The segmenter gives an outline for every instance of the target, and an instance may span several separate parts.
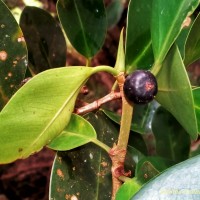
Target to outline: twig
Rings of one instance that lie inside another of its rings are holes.
[[[117,99],[121,98],[121,94],[120,92],[116,92],[112,91],[112,92],[105,96],[89,104],[84,106],[77,109],[75,109],[74,113],[79,114],[84,114],[97,109],[103,104],[111,101]]]
[[[112,200],[115,200],[115,197],[118,190],[122,183],[119,179],[120,176],[129,176],[130,172],[125,173],[124,168],[125,158],[127,150],[127,146],[129,137],[130,128],[132,119],[133,107],[131,104],[129,104],[124,96],[123,89],[125,78],[123,73],[120,74],[120,75],[116,77],[117,79],[121,94],[122,98],[122,116],[120,126],[120,131],[117,146],[116,143],[110,151],[109,154],[112,161],[112,178],[113,182],[112,195]]]

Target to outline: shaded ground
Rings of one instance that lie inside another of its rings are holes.
[[[51,150],[45,148],[41,151],[39,153],[35,154],[24,160],[19,160],[11,164],[7,165],[2,165],[0,169],[0,200],[48,200],[48,185],[50,176],[50,172],[54,157],[55,153]]]

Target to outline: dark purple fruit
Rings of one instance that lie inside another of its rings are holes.
[[[124,92],[126,99],[136,104],[144,104],[148,103],[153,100],[155,96],[157,93],[158,88],[157,85],[157,81],[155,77],[150,71],[140,70],[136,70],[131,74],[127,76],[124,85]]]

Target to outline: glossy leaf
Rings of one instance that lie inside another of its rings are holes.
[[[112,0],[110,4],[106,7],[107,25],[108,28],[113,28],[119,21],[122,15],[124,9],[124,5],[122,1],[120,0]]]
[[[80,0],[82,1],[76,0],[59,0],[57,3],[57,9],[60,21],[67,36],[69,40],[76,50],[83,55],[88,58],[93,57],[101,48],[103,44],[106,32],[107,25],[106,21],[106,17],[104,5],[102,0]]]
[[[93,68],[81,67],[66,67],[64,68],[59,68],[48,70],[39,74],[26,83],[20,90],[18,90],[9,102],[4,108],[0,114],[0,148],[1,154],[0,159],[0,163],[8,163],[20,158],[24,158],[37,151],[47,144],[55,137],[60,134],[70,120],[71,113],[73,112],[75,101],[81,87],[93,72]]]
[[[152,19],[151,28],[152,42],[155,60],[156,63],[161,64],[167,54],[167,53],[177,37],[181,30],[182,23],[183,23],[187,16],[191,14],[195,9],[198,6],[199,2],[198,0],[182,0],[176,1],[172,0],[164,1],[157,0],[153,0],[152,9]]]
[[[200,160],[200,155],[195,157],[187,160],[174,166],[173,166],[165,171],[160,175],[153,180],[149,182],[143,187],[141,189],[136,195],[132,197],[132,200],[139,200],[143,199],[148,200],[156,199],[181,199],[194,200],[198,200],[200,196],[199,192],[200,184],[199,180],[200,174],[199,170]]]
[[[176,43],[179,49],[182,59],[184,60],[185,56],[185,47],[186,41],[192,25],[192,22],[188,27],[184,27],[181,31],[176,40]]]
[[[164,159],[161,157],[145,157],[139,161],[136,167],[135,177],[137,178],[137,182],[143,185],[166,169],[174,164],[172,161],[165,159]]]
[[[155,108],[155,106],[153,102],[152,104],[144,105],[135,105],[134,108],[134,115],[132,120],[131,129],[131,130],[141,134],[145,134],[148,128],[149,124],[149,120],[151,120],[153,112],[154,112]],[[121,116],[111,111],[107,110],[103,110],[103,111],[109,118],[115,122],[115,123],[120,124]]]
[[[144,140],[141,134],[139,134],[135,132],[130,131],[129,139],[128,144],[130,148],[132,147],[133,149],[130,149],[130,152],[128,153],[132,152],[132,155],[133,157],[137,155],[135,154],[134,156],[134,152],[134,148],[136,151],[137,150],[139,154],[147,155],[148,151],[147,153],[147,148]]]
[[[66,62],[66,44],[64,36],[62,31],[59,25],[53,17],[47,12],[42,9],[35,7],[25,7],[21,15],[20,21],[20,25],[23,31],[25,39],[27,43],[29,56],[29,65],[31,71],[36,74],[47,69],[65,66]]]
[[[126,73],[130,73],[136,69],[149,69],[152,65],[154,61],[152,46],[150,28],[152,0],[141,0],[139,1],[131,0],[129,4],[127,22],[127,28],[126,33],[127,31],[126,46],[126,53],[125,57],[126,63]]]
[[[141,187],[142,186],[138,183],[136,178],[132,178],[134,179],[131,179],[127,181],[121,186],[117,192],[116,196],[116,200],[129,200]]]
[[[187,39],[185,47],[185,58],[184,62],[186,66],[187,66],[195,61],[200,58],[200,30],[199,26],[200,20],[200,13],[195,20],[192,26]]]
[[[58,137],[54,138],[48,145],[49,148],[60,151],[69,150],[80,146],[90,142],[96,139],[96,133],[94,129],[91,125],[90,123],[80,116],[73,114],[72,115],[69,123],[67,126]]]
[[[193,91],[194,103],[196,116],[198,125],[198,131],[200,134],[200,88],[195,88],[197,89],[193,89],[192,93]]]
[[[159,107],[154,115],[154,117],[152,123],[152,130],[155,136],[156,140],[156,149],[157,155],[167,159],[172,160],[177,163],[187,159],[189,155],[190,147],[190,138],[186,131],[182,127],[172,115],[162,107]]]
[[[111,161],[107,153],[96,145],[90,143],[88,144],[73,150],[64,152],[58,152],[57,156],[52,169],[50,189],[50,199],[65,199],[67,194],[67,198],[72,198],[73,195],[77,197],[77,199],[87,199],[110,200],[111,198],[112,184],[111,171]],[[112,146],[117,139],[118,130],[102,112],[97,112],[96,114],[92,113],[85,115],[85,117],[92,125],[95,129],[97,134],[98,139],[110,146]]]
[[[128,149],[127,155],[130,157],[132,157],[132,160],[137,164],[140,160],[146,156],[147,155],[145,155],[137,149],[135,147],[128,145],[127,151]]]
[[[161,70],[157,76],[159,91],[155,99],[166,109],[171,113],[189,134],[193,139],[197,138],[198,131],[194,105],[191,86],[190,82],[179,52],[177,47],[173,46],[166,58],[161,69]]]
[[[21,82],[24,78],[27,67],[27,53],[26,44],[23,37],[23,34],[20,28],[15,19],[9,10],[4,3],[0,0],[0,111],[8,101],[15,91],[18,89]]]
[[[65,152],[58,152],[53,165],[52,170],[50,186],[50,199],[65,199],[66,197],[70,199],[90,199],[109,200],[111,197],[111,179],[110,170],[111,164],[105,152],[101,152],[95,145],[90,143],[86,147],[84,146],[74,150]]]

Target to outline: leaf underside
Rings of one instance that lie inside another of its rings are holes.
[[[71,198],[73,197],[79,199],[87,199],[110,200],[111,198],[112,183],[111,172],[111,161],[108,155],[104,150],[93,144],[90,143],[75,149],[68,151],[58,152],[53,165],[52,169],[50,189],[50,199],[65,199],[66,197]],[[92,113],[89,113],[84,116],[86,120],[88,120],[96,130],[98,139],[102,142],[110,146],[116,141],[118,133],[118,129],[116,129],[107,117],[101,112],[97,112],[96,114]]]
[[[69,124],[67,126],[58,137],[54,138],[48,145],[48,147],[55,150],[62,151],[70,150],[88,143],[96,139],[96,132],[89,122],[80,116],[78,115],[72,114]]]
[[[200,197],[199,190],[200,184],[199,179],[200,175],[199,170],[200,160],[200,156],[196,156],[183,162],[176,165],[168,169],[156,178],[145,185],[136,195],[132,197],[132,200],[142,199],[149,200],[156,199],[177,199],[198,200]]]
[[[48,70],[39,74],[25,84],[12,98],[4,108],[0,114],[0,150],[1,154],[0,159],[0,163],[8,163],[20,158],[24,158],[37,151],[47,144],[63,130],[69,121],[74,108],[75,101],[81,87],[92,73],[92,68],[82,67],[66,67],[64,68],[59,68]]]
[[[159,73],[157,76],[158,86],[158,93],[156,99],[161,105],[171,113],[189,134],[193,139],[197,139],[198,132],[197,121],[195,111],[191,85],[180,54],[177,47],[174,45],[167,56]]]

